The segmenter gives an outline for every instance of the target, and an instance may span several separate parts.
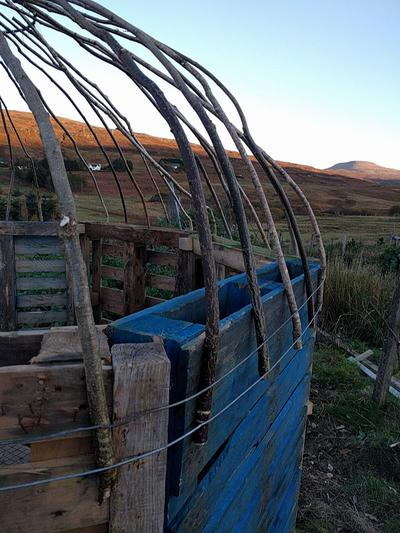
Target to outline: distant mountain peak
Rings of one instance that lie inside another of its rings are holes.
[[[372,162],[366,161],[355,160],[351,161],[338,163],[326,169],[327,170],[338,170],[342,169],[351,170],[368,170],[384,168]]]
[[[378,182],[389,181],[400,181],[400,170],[384,167],[368,161],[364,161],[354,160],[355,161],[342,162],[325,169],[327,171],[333,171],[351,177]]]

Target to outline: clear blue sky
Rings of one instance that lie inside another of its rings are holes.
[[[194,2],[152,0],[144,3],[128,0],[103,0],[103,3],[149,33],[201,62],[219,76],[238,97],[247,114],[256,138],[275,158],[325,167],[340,161],[358,159],[373,161],[379,164],[400,168],[400,65],[400,0],[227,0]],[[147,121],[138,112],[136,129],[158,134],[167,134],[166,129],[152,120]]]

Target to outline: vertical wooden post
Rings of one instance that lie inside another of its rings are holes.
[[[101,272],[102,250],[102,239],[93,240],[92,257],[92,302],[95,302],[93,306],[93,312],[95,323],[98,324],[101,322],[102,307],[101,306]]]
[[[121,344],[112,346],[112,355],[114,376],[113,399],[114,421],[123,420],[141,412],[167,405],[169,401],[170,363],[162,345],[157,343]],[[110,506],[110,533],[140,532],[163,532],[164,516],[166,468],[167,452],[163,451],[127,465],[119,469],[116,483],[112,492]],[[167,445],[168,437],[168,409],[151,414],[140,416],[128,424],[113,429],[114,448],[117,461]]]
[[[175,296],[183,295],[195,289],[195,257],[193,251],[193,242],[191,238],[179,238],[179,247],[177,264],[177,268],[175,288]]]
[[[134,312],[139,309],[143,308],[145,304],[145,258],[146,252],[145,245],[136,243],[126,243],[124,278],[124,302],[125,314],[129,314]]]
[[[386,401],[396,361],[398,357],[400,349],[399,336],[400,338],[400,271],[397,274],[395,290],[393,295],[388,318],[388,326],[382,349],[382,353],[374,386],[372,398],[380,407],[384,405]]]
[[[16,306],[16,279],[15,260],[14,241],[13,236],[0,236],[0,331],[10,331],[15,330],[17,325]]]
[[[90,278],[90,240],[85,234],[81,234],[83,235],[80,235],[80,241],[83,259],[86,266],[88,281]]]

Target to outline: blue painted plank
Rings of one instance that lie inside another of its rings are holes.
[[[200,447],[189,441],[184,443],[182,454],[183,470],[179,479],[181,501],[185,501],[197,482],[197,478],[200,472],[241,421],[247,416],[249,411],[259,398],[264,396],[267,406],[264,422],[265,427],[271,424],[311,365],[312,357],[313,339],[309,339],[307,345],[299,352],[292,351],[288,356],[289,364],[283,367],[282,372],[269,380],[263,380],[240,400],[229,410],[209,425],[209,440],[204,446]],[[212,413],[218,413],[231,399],[236,397],[258,378],[257,363],[256,358],[243,367],[240,372],[236,372],[214,390]],[[190,408],[194,409],[194,404],[186,408],[187,415],[184,430],[190,426],[191,416]],[[175,513],[179,504],[176,500],[171,498],[170,505],[171,516]]]
[[[252,519],[259,516],[262,510],[263,498],[269,498],[279,483],[283,473],[283,466],[290,468],[295,465],[293,448],[298,448],[301,452],[302,444],[299,440],[303,432],[305,413],[304,399],[308,389],[308,376],[296,390],[268,431],[263,424],[266,408],[266,401],[262,397],[233,435],[218,461],[200,483],[195,493],[170,525],[172,531],[194,530],[199,531],[214,531],[239,523],[250,507],[256,502],[257,512]],[[297,468],[302,453],[298,454]],[[245,500],[241,505],[240,499]]]

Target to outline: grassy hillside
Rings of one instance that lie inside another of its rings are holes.
[[[400,186],[383,186],[370,182],[350,178],[331,170],[325,171],[308,166],[282,162],[282,164],[290,173],[307,195],[318,214],[371,215],[387,215],[393,206],[400,203]],[[88,162],[105,164],[105,160],[88,128],[82,123],[68,119],[61,119],[76,139],[81,150]],[[22,112],[12,112],[13,119],[25,144],[37,159],[43,156],[37,128],[31,114]],[[114,135],[133,163],[135,177],[144,191],[147,201],[153,196],[155,192],[145,167],[141,159],[128,142],[118,131]],[[171,139],[164,139],[143,134],[137,135],[155,159],[177,157],[178,153],[175,141]],[[110,172],[101,172],[96,174],[100,189],[105,196],[114,216],[118,217],[121,212],[117,198],[117,188]],[[244,165],[236,152],[228,152],[236,172],[242,185],[257,208],[258,202],[253,186]],[[76,200],[85,206],[85,214],[91,218],[101,216],[97,209],[98,200],[89,198],[94,194],[94,188],[87,175],[85,190]],[[211,162],[206,158],[200,146],[193,145],[194,149],[202,159],[212,181],[225,202],[221,187]],[[96,134],[112,159],[119,157],[106,131],[102,128],[94,128]],[[72,145],[60,127],[54,126],[66,158],[76,158]],[[135,192],[126,173],[121,172],[119,175],[124,192],[130,202],[134,202]],[[276,217],[282,216],[276,196],[265,179],[267,192]],[[0,156],[7,158],[7,148],[4,130],[0,127]],[[143,221],[143,211],[134,203],[133,221],[138,222]],[[22,157],[23,153],[14,134],[11,135],[16,157]],[[177,172],[174,177],[187,188],[185,172]],[[155,217],[159,216],[160,211],[155,201],[151,206]],[[0,186],[4,192],[7,188],[7,177],[0,179]],[[302,209],[298,200],[288,191],[297,209]],[[158,177],[162,191],[167,192],[166,188]],[[93,214],[89,211],[93,206]]]

